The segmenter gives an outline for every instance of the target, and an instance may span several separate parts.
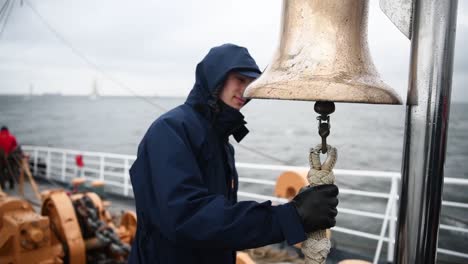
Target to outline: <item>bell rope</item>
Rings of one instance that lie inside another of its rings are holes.
[[[333,167],[335,166],[337,158],[337,149],[327,144],[327,157],[323,165],[320,160],[320,153],[322,149],[322,145],[320,144],[310,150],[309,161],[311,170],[310,168],[307,178],[310,185],[315,186],[325,184],[333,184],[335,180],[335,177],[333,173]],[[302,243],[302,251],[305,257],[305,264],[325,264],[327,256],[330,251],[331,245],[329,238],[326,235],[326,230],[318,230],[307,235],[308,239]]]

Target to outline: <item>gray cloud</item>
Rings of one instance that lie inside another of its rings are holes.
[[[117,0],[94,1],[90,0],[73,1],[69,0],[28,0],[38,12],[79,51],[114,78],[121,80],[139,94],[185,94],[192,86],[195,66],[212,46],[227,42],[232,42],[248,47],[262,69],[269,63],[278,42],[281,6],[281,0],[264,0],[252,1],[247,0],[227,1],[208,0],[192,1],[147,1],[141,2]],[[0,93],[27,92],[30,83],[34,83],[37,92],[60,91],[67,93],[88,93],[93,78],[99,78],[103,93],[114,94],[127,93],[89,67],[67,47],[62,44],[42,23],[30,8],[16,5],[0,43]],[[376,65],[384,80],[394,87],[402,97],[406,97],[410,42],[398,31],[378,8],[378,1],[370,1],[369,45]],[[453,94],[463,94],[459,88],[468,71],[466,55],[456,52]],[[468,21],[464,1],[459,1],[459,28],[457,34],[457,48],[466,42]],[[467,96],[456,96],[463,99]]]

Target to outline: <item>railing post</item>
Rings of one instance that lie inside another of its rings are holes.
[[[37,148],[34,148],[34,173],[37,178],[39,176],[38,171],[38,152]]]
[[[100,168],[99,179],[102,181],[104,181],[104,170],[105,166],[104,165],[105,159],[104,155],[101,154],[100,157]]]
[[[392,183],[386,208],[379,238],[374,258],[373,264],[377,264],[379,260],[383,242],[389,221],[392,222],[392,218],[391,213],[393,207],[394,201],[393,197],[396,196],[396,183],[395,185],[392,177]],[[391,241],[389,241],[389,244],[391,244]]]
[[[49,179],[50,177],[50,170],[51,156],[50,149],[47,149],[46,165],[46,178]]]
[[[125,158],[124,161],[124,173],[123,171],[124,179],[124,196],[128,196],[129,191],[128,190],[129,188],[128,183],[129,185],[128,179],[129,181],[129,163],[127,158]]]
[[[387,251],[387,262],[389,263],[393,263],[394,255],[394,244],[396,228],[396,220],[394,219],[396,216],[396,210],[397,196],[395,191],[394,194],[390,197],[393,201],[391,208],[389,227],[389,241],[387,245],[388,246]],[[392,177],[391,189],[396,189],[398,185],[398,180],[396,176]]]
[[[65,182],[66,165],[66,153],[64,150],[62,153],[62,173],[61,178],[62,182]]]

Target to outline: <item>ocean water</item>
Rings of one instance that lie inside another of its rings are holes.
[[[35,96],[29,99],[22,96],[0,96],[0,125],[7,125],[16,136],[21,144],[46,146],[64,148],[135,155],[139,142],[149,126],[163,111],[141,99],[133,97],[102,97],[97,100],[91,100],[87,97],[45,96]],[[335,168],[344,169],[391,171],[399,172],[401,168],[405,114],[405,106],[350,104],[337,103],[335,112],[331,116],[331,133],[328,139],[328,143],[338,148],[338,161]],[[242,111],[246,117],[250,134],[241,142],[242,146],[236,145],[236,161],[269,164],[308,166],[308,149],[321,142],[317,130],[316,114],[313,109],[314,102],[252,100]],[[451,106],[445,176],[468,179],[468,108],[468,104],[454,103]],[[384,213],[386,200],[357,198],[350,195],[340,195],[340,207]],[[389,192],[390,181],[370,181],[365,178],[337,178],[338,187],[356,189]],[[439,243],[440,247],[468,253],[468,234],[441,230]],[[381,221],[369,219],[358,221],[346,214],[339,214],[338,225],[376,234],[380,233]],[[443,208],[441,222],[447,224],[468,227],[468,210]],[[444,199],[459,202],[468,203],[468,194],[465,187],[455,186],[444,186]],[[153,103],[169,109],[183,103],[184,98],[148,98]],[[239,168],[240,176],[274,179],[279,175],[269,172],[254,172]],[[270,190],[264,189],[248,184],[241,184],[241,190],[271,195]],[[373,241],[363,241],[364,246],[373,250],[375,246]],[[249,151],[246,147],[268,155],[268,156]],[[345,238],[339,243],[347,243]]]

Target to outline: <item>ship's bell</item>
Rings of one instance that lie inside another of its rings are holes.
[[[261,76],[246,89],[244,96],[248,98],[260,98],[294,100],[343,102],[380,104],[401,104],[401,100],[398,94],[390,87],[382,81],[373,63],[368,49],[367,34],[368,0],[283,0],[283,10],[280,43],[272,62]]]

